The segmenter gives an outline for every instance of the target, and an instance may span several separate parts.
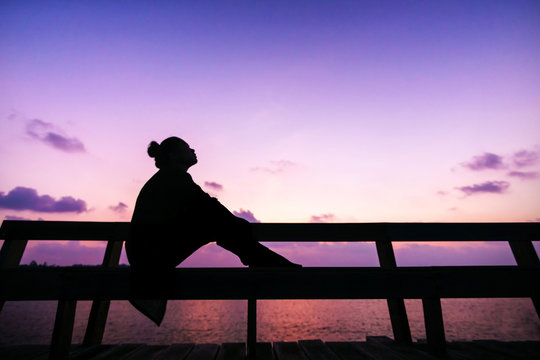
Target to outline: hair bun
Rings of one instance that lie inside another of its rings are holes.
[[[153,158],[156,158],[159,154],[161,150],[161,148],[160,146],[157,142],[153,141],[149,144],[147,151],[148,155]]]

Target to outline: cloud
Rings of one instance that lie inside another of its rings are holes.
[[[271,164],[277,167],[284,168],[294,166],[297,164],[289,160],[278,160],[276,161],[270,161]]]
[[[94,265],[102,264],[106,242],[99,242],[101,246],[96,246],[97,242],[92,242],[92,246],[87,246],[83,244],[86,242],[76,241],[69,241],[65,243],[49,242],[33,242],[31,241],[27,247],[21,260],[21,264],[28,264],[33,260],[39,263],[46,262],[51,265],[66,266],[77,264]]]
[[[268,166],[259,166],[251,168],[251,171],[258,172],[264,172],[272,174],[276,174],[281,173],[297,165],[293,162],[288,160],[279,160],[277,161],[270,161],[270,165]]]
[[[326,213],[328,214],[315,215],[311,216],[310,221],[310,223],[321,223],[332,222],[334,219],[335,221],[335,215],[330,213]]]
[[[539,174],[536,172],[526,172],[516,171],[512,171],[508,173],[508,176],[518,178],[522,180],[528,180],[535,179],[539,177]]]
[[[223,190],[223,185],[219,184],[220,183],[205,181],[204,184],[204,186],[211,189],[216,191],[220,191]]]
[[[125,213],[128,207],[125,203],[121,202],[120,202],[116,205],[109,206],[109,209],[117,213],[123,214],[124,213]]]
[[[52,197],[48,195],[39,195],[35,189],[23,187],[16,187],[6,195],[2,192],[0,192],[0,208],[3,208],[15,210],[29,210],[37,212],[58,213],[72,212],[79,213],[87,211],[87,207],[86,202],[80,199],[76,199],[70,196],[63,196],[60,200],[56,200]]]
[[[513,154],[512,159],[515,166],[519,168],[533,165],[537,163],[539,159],[539,155],[538,152],[534,151],[521,150]]]
[[[61,134],[63,131],[52,124],[38,119],[33,119],[28,122],[26,126],[26,133],[33,138],[61,151],[73,153],[74,152],[86,152],[84,145],[80,140],[74,137],[67,137]]]
[[[238,217],[242,218],[250,222],[255,223],[260,223],[260,220],[256,219],[254,215],[251,211],[247,210],[243,210],[242,208],[238,211],[233,211],[233,214]]]
[[[7,220],[16,220],[31,221],[35,221],[35,220],[27,218],[16,216],[10,215],[6,215],[4,219]],[[37,219],[37,221],[43,221],[44,219],[40,217],[40,218]]]
[[[445,246],[416,243],[404,243],[395,249],[395,255],[398,266],[464,266],[475,265],[479,266],[492,265],[515,265],[515,260],[507,244],[502,242],[488,243],[477,242],[473,243],[463,243],[458,246]]]
[[[462,166],[474,171],[478,171],[488,169],[498,169],[505,168],[503,161],[501,156],[491,153],[485,153],[478,156],[474,156],[472,160],[461,164]]]
[[[457,187],[456,189],[460,190],[468,196],[478,193],[490,193],[501,194],[505,192],[509,187],[510,183],[503,181],[488,181],[480,184],[476,184],[469,186]]]

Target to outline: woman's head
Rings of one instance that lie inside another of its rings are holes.
[[[161,142],[161,145],[154,141],[149,144],[147,152],[150,157],[154,158],[156,167],[161,169],[166,168],[181,168],[186,170],[193,165],[197,163],[197,158],[194,150],[190,148],[188,144],[183,140],[177,137],[169,137]]]

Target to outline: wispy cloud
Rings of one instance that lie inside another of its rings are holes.
[[[538,152],[536,151],[521,150],[513,154],[512,159],[514,165],[519,168],[534,165],[537,163],[540,157]]]
[[[478,171],[488,169],[501,169],[506,167],[503,162],[503,157],[492,153],[485,153],[478,156],[474,156],[470,161],[462,163],[462,166],[474,171]]]
[[[120,201],[117,205],[113,205],[109,206],[109,209],[115,212],[120,214],[124,214],[126,211],[128,207],[125,203],[121,202]]]
[[[528,180],[537,179],[539,176],[540,175],[536,172],[531,171],[531,172],[512,171],[508,173],[508,176],[518,178],[522,180]]]
[[[233,214],[238,217],[242,218],[252,223],[260,223],[260,220],[256,219],[254,215],[251,211],[247,210],[245,210],[241,208],[239,211],[233,211]]]
[[[276,174],[284,172],[289,169],[296,166],[296,163],[288,160],[279,160],[277,161],[271,161],[270,160],[269,165],[263,166],[259,166],[251,168],[251,171],[260,172],[264,172],[272,174]]]
[[[23,187],[16,187],[6,195],[2,192],[0,192],[0,208],[3,208],[15,210],[29,210],[37,212],[58,213],[72,212],[77,213],[87,212],[87,207],[86,202],[80,199],[76,199],[71,196],[65,196],[57,200],[48,195],[39,195],[35,189]]]
[[[503,194],[509,187],[511,183],[504,181],[488,181],[480,184],[476,184],[468,186],[459,187],[455,188],[461,191],[466,195],[469,196],[474,194],[483,193]]]
[[[3,218],[6,220],[18,220],[31,221],[35,221],[34,219],[24,218],[24,217],[9,215],[7,215]],[[40,218],[37,219],[37,221],[43,221],[44,219],[40,217]]]
[[[204,186],[211,189],[215,191],[219,191],[223,190],[223,185],[220,184],[216,182],[209,181],[205,181],[204,184]]]
[[[322,223],[331,222],[335,220],[335,215],[331,213],[326,213],[328,214],[315,215],[311,216],[310,221],[312,223]]]
[[[26,126],[26,132],[29,136],[54,148],[62,151],[71,153],[78,152],[85,152],[86,150],[83,143],[75,137],[68,137],[62,134],[63,131],[51,123],[43,121],[39,119],[31,119]]]

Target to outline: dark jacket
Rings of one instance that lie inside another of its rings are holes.
[[[130,264],[135,267],[158,267],[173,268],[185,259],[200,247],[215,239],[208,238],[208,232],[204,230],[210,226],[218,227],[222,224],[239,221],[236,217],[217,200],[206,193],[194,182],[190,174],[182,170],[161,169],[144,185],[137,199],[131,223],[132,229],[130,238],[126,243],[126,251]]]

